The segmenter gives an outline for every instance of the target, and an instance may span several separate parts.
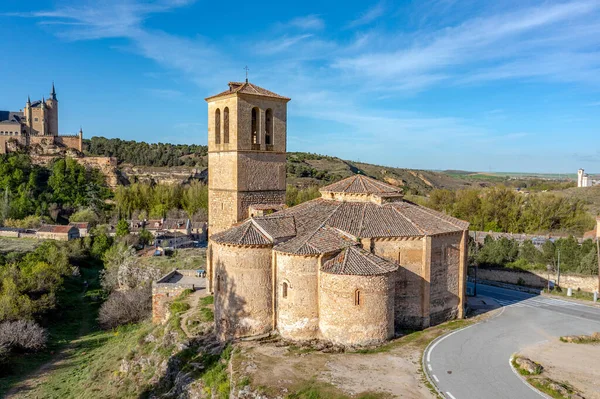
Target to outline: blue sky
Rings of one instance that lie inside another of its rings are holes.
[[[288,150],[316,152],[354,160],[407,168],[550,172],[573,172],[581,166],[592,172],[600,172],[600,1],[460,0],[305,2],[214,2],[186,0],[161,0],[150,2],[127,0],[30,2],[4,0],[0,16],[0,40],[3,60],[0,64],[0,109],[22,109],[28,94],[35,99],[47,94],[54,79],[60,104],[60,133],[76,132],[82,124],[86,138],[97,135],[127,139],[181,143],[206,143],[206,104],[203,98],[224,90],[228,81],[244,79],[244,65],[248,65],[251,82],[292,98],[288,108]]]

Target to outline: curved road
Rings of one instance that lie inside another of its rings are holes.
[[[424,362],[430,378],[445,397],[449,399],[507,398],[540,399],[540,394],[529,387],[512,370],[509,364],[511,356],[527,346],[564,335],[587,334],[600,330],[600,308],[558,299],[528,294],[496,287],[477,285],[478,296],[492,298],[503,307],[498,314],[482,322],[447,335],[432,343],[425,353]]]

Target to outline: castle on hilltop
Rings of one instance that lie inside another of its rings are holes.
[[[81,129],[77,135],[59,135],[58,122],[58,101],[54,85],[53,83],[49,98],[32,102],[28,96],[25,108],[19,111],[0,111],[0,154],[9,152],[19,147],[31,147],[37,145],[55,146],[73,149],[81,152],[83,149],[83,133]]]

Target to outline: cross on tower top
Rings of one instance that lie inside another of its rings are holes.
[[[248,73],[249,69],[247,65],[246,65],[244,69],[246,73],[246,83],[248,83]]]

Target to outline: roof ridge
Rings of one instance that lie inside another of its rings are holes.
[[[311,234],[307,235],[307,237],[303,242],[299,243],[301,244],[297,247],[300,248],[305,245],[312,246],[309,244],[307,244],[310,239],[316,235],[319,230],[325,226],[325,224],[337,210],[338,209],[340,208],[343,203],[341,201],[330,214],[323,221]],[[312,248],[318,251],[318,249],[314,247]]]
[[[463,229],[460,225],[456,224],[454,221],[450,220],[449,219],[456,219],[453,217],[448,215],[442,214],[443,215],[447,217],[448,219],[447,219],[440,216],[440,212],[432,210],[432,209],[425,207],[417,205],[414,206],[421,210],[430,215],[435,217],[440,220],[448,223],[458,228]]]
[[[347,263],[348,255],[351,247],[348,247],[344,252],[344,258],[342,262],[342,270],[344,273],[347,265]]]
[[[395,212],[410,223],[416,228],[423,234],[426,235],[427,233],[427,231],[418,224],[411,219],[406,216],[397,209],[395,205],[397,204],[392,204],[391,207]]]

